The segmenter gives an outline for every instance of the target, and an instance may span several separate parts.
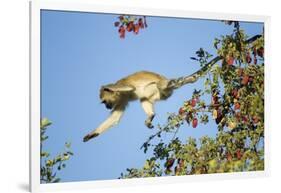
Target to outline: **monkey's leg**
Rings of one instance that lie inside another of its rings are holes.
[[[111,114],[97,129],[86,135],[83,139],[84,143],[85,142],[93,138],[98,136],[107,130],[111,127],[117,124],[120,120],[123,114],[124,110],[122,109],[118,110],[114,110]]]
[[[152,121],[155,115],[153,108],[153,104],[149,101],[145,99],[140,101],[142,102],[141,103],[144,110],[147,116],[147,119],[145,121],[145,125],[149,128],[153,128],[154,126],[152,125]]]

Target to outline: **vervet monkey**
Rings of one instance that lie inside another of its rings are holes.
[[[124,78],[120,80],[115,83],[106,85],[101,87],[100,92],[100,96],[101,102],[105,105],[107,109],[112,109],[111,115],[96,129],[85,136],[83,140],[85,142],[93,138],[98,136],[114,125],[118,124],[124,112],[126,107],[130,101],[139,100],[141,103],[143,109],[147,116],[147,118],[145,121],[145,125],[149,128],[153,128],[152,121],[155,115],[154,108],[154,103],[159,100],[165,100],[172,95],[174,90],[186,84],[195,82],[210,66],[217,62],[221,58],[217,57],[198,71],[189,76],[177,78],[178,79],[168,79],[161,75],[151,72],[145,71],[137,72]]]

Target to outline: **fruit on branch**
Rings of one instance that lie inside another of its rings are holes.
[[[130,22],[129,23],[126,28],[128,32],[131,32],[133,30],[134,26],[133,22],[132,21]]]
[[[196,106],[197,101],[194,97],[191,101],[191,106],[194,107]]]
[[[259,122],[259,118],[256,116],[255,115],[252,119],[254,124],[257,124]]]
[[[230,55],[227,59],[227,64],[229,65],[233,65],[234,61],[234,58],[231,56]]]
[[[174,158],[170,158],[166,161],[165,166],[168,170],[169,169],[172,167],[175,161],[175,159]]]
[[[162,176],[164,172],[168,175],[189,175],[205,173],[231,172],[246,171],[255,171],[264,169],[264,148],[263,139],[264,121],[263,112],[264,100],[263,91],[264,85],[263,80],[264,66],[262,58],[264,51],[259,48],[263,47],[263,40],[255,40],[251,41],[246,40],[247,34],[236,30],[232,35],[222,37],[218,42],[217,47],[220,63],[214,65],[207,75],[209,76],[202,75],[202,78],[206,78],[204,90],[199,94],[202,100],[198,101],[195,94],[192,98],[184,102],[183,107],[178,109],[178,114],[168,119],[168,123],[161,127],[159,132],[164,132],[171,133],[173,140],[175,137],[174,132],[177,132],[180,126],[184,124],[185,120],[195,129],[198,125],[198,121],[204,124],[202,117],[206,116],[215,118],[216,126],[218,131],[216,137],[203,137],[199,140],[190,137],[186,143],[180,141],[176,143],[172,140],[166,143],[161,141],[157,144],[153,150],[153,159],[159,160],[159,167],[155,167],[148,171],[146,167],[128,175],[129,177]],[[177,162],[167,161],[170,157],[174,158]],[[227,61],[228,56],[232,56],[231,60]],[[205,108],[203,108],[203,104],[206,104]],[[237,33],[240,37],[236,38]],[[158,139],[162,140],[161,135]],[[207,123],[212,121],[206,120]]]
[[[118,30],[120,38],[125,38],[125,29],[123,25],[119,27],[119,32]]]
[[[231,161],[232,160],[232,156],[230,152],[227,152],[226,157],[228,161]]]
[[[259,56],[263,58],[264,56],[264,48],[262,47],[258,49],[257,52],[258,56]]]
[[[119,21],[114,22],[114,26],[119,28],[118,33],[119,31],[119,37],[123,39],[125,38],[125,31],[129,32],[133,32],[135,35],[139,34],[140,29],[143,29],[147,27],[146,20],[145,16],[127,16],[123,15],[118,17]]]
[[[236,99],[238,99],[239,98],[238,91],[237,89],[233,89],[232,92],[232,96]]]
[[[249,65],[251,63],[252,59],[249,52],[248,52],[246,56],[246,61]]]
[[[240,109],[240,103],[238,102],[237,101],[234,105],[234,109],[236,110]]]
[[[138,23],[138,24],[142,30],[144,27],[143,19],[141,18],[139,18]]]
[[[192,127],[195,128],[197,127],[198,123],[198,119],[195,117],[192,121]]]
[[[254,64],[257,64],[257,59],[258,58],[254,57]]]
[[[139,33],[139,28],[140,28],[138,24],[135,24],[134,27],[134,33],[137,34]]]
[[[243,85],[247,85],[249,81],[249,76],[248,75],[244,75],[242,79],[241,85],[242,84]]]
[[[236,152],[236,156],[239,161],[242,157],[242,154],[240,149],[239,148]]]
[[[249,121],[247,116],[243,116],[242,119],[244,123],[248,123],[248,121]]]

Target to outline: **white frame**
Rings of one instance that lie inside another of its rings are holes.
[[[270,17],[268,16],[247,15],[198,12],[194,12],[182,10],[174,10],[156,9],[136,7],[131,7],[107,5],[102,5],[97,1],[91,0],[91,2],[95,2],[95,4],[91,3],[87,4],[71,2],[67,2],[34,1],[30,2],[30,180],[30,191],[33,192],[59,190],[69,190],[87,188],[111,188],[140,185],[157,184],[178,183],[194,181],[210,180],[239,179],[243,178],[269,176],[270,172],[269,163],[269,152],[270,146],[269,141],[269,124],[270,120],[269,109],[270,86],[269,82],[270,72],[270,46],[269,33]],[[202,175],[182,176],[146,178],[137,179],[115,180],[96,181],[76,182],[59,183],[49,184],[40,184],[40,104],[40,9],[89,12],[126,14],[177,17],[188,18],[208,19],[225,20],[231,20],[255,22],[264,22],[265,38],[265,123],[265,171],[231,173],[213,174]]]

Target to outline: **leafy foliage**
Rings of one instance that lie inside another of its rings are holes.
[[[65,142],[65,151],[56,156],[52,158],[50,158],[50,153],[46,151],[43,150],[43,142],[47,140],[49,138],[45,134],[48,127],[52,124],[47,118],[42,118],[40,127],[41,133],[41,156],[40,154],[41,160],[41,164],[40,179],[41,183],[56,183],[60,181],[60,178],[57,177],[57,172],[66,167],[66,166],[65,162],[71,158],[69,157],[74,155],[73,154],[70,150],[71,144],[67,142],[66,144]]]
[[[212,66],[208,72],[201,75],[204,80],[204,90],[195,90],[191,99],[184,101],[182,106],[177,113],[171,113],[168,117],[167,123],[163,126],[159,126],[158,131],[149,137],[142,147],[145,154],[150,148],[153,152],[153,156],[147,160],[143,168],[138,169],[132,168],[121,174],[121,178],[149,177],[171,175],[183,175],[251,171],[264,170],[264,41],[263,34],[248,39],[247,35],[240,28],[239,22],[235,21],[224,21],[228,25],[234,25],[234,29],[232,34],[220,37],[214,40],[214,47],[217,51],[217,55],[222,58],[218,63]],[[206,124],[213,120],[217,126],[217,132],[216,137],[212,138],[207,136],[197,139],[189,137],[185,142],[180,141],[177,135],[178,131],[183,125],[187,124],[195,128],[200,124]],[[191,59],[199,62],[200,66],[207,64],[212,56],[201,47],[196,53],[196,57],[192,57]],[[163,142],[161,137],[163,133],[172,135],[171,140],[167,143]]]

